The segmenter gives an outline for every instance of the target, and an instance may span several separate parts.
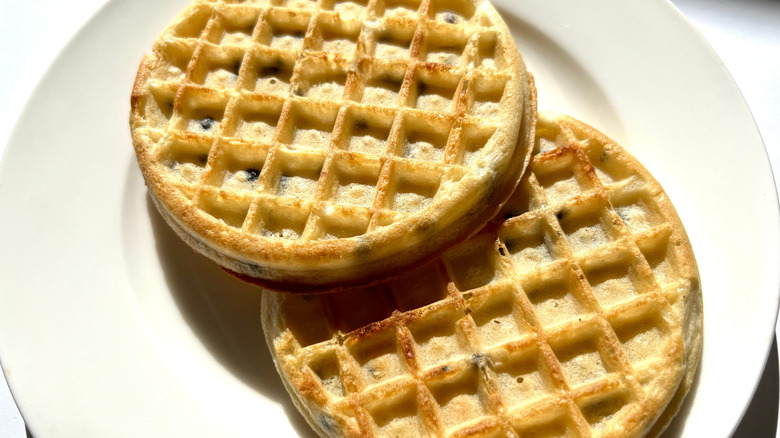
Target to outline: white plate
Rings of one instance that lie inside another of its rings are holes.
[[[20,119],[0,165],[0,343],[0,360],[21,411],[35,438],[59,437],[218,436],[280,436],[313,435],[288,399],[275,372],[260,333],[258,293],[226,277],[214,265],[195,255],[167,228],[150,205],[134,161],[127,125],[129,92],[138,62],[160,31],[190,0],[115,0],[102,9],[69,44],[41,82]],[[634,153],[666,188],[688,230],[700,266],[705,302],[705,347],[699,377],[670,436],[728,436],[738,422],[758,381],[772,338],[779,294],[780,222],[774,185],[761,140],[745,103],[717,56],[670,4],[655,0],[582,2],[577,0],[496,0],[537,80],[541,107],[571,114],[598,127]]]

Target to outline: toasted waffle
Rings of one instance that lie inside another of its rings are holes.
[[[206,0],[193,2],[162,34],[140,64],[132,95],[131,126],[137,157],[152,197],[168,223],[192,246],[229,270],[266,286],[291,290],[325,290],[377,280],[433,256],[482,227],[510,196],[530,156],[535,110],[532,79],[526,71],[508,29],[489,2],[478,0],[275,0],[239,2]],[[532,135],[517,139],[522,123]]]
[[[561,116],[542,116],[537,125],[536,152],[519,187],[493,225],[428,264],[386,284],[329,295],[287,295],[268,292],[263,296],[263,325],[271,352],[285,385],[308,422],[321,436],[451,436],[455,437],[540,436],[657,436],[675,415],[692,382],[701,349],[702,307],[698,274],[692,250],[678,216],[661,187],[637,161],[607,137],[580,122]]]

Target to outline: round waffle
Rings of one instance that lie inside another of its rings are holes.
[[[532,140],[517,137],[521,124],[533,126],[536,106],[531,82],[508,30],[493,7],[483,0],[309,0],[223,1],[195,1],[161,35],[141,63],[132,94],[131,129],[137,157],[151,195],[166,221],[193,247],[235,273],[271,288],[290,290],[324,290],[378,280],[432,256],[484,226],[511,194],[529,158]]]
[[[303,415],[320,435],[359,437],[388,436],[653,436],[660,434],[678,410],[693,380],[702,342],[702,306],[698,274],[692,250],[678,216],[661,187],[637,161],[607,137],[580,122],[561,116],[544,116],[538,121],[536,152],[520,185],[495,223],[428,264],[386,284],[329,295],[287,295],[268,292],[263,297],[263,325],[271,352],[284,382]]]

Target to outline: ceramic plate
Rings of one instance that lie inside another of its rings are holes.
[[[134,160],[127,123],[130,91],[138,61],[164,27],[189,1],[114,0],[105,7],[70,42],[42,80],[22,115],[0,164],[0,360],[25,421],[36,438],[58,437],[219,436],[309,436],[313,434],[291,403],[273,367],[260,330],[258,292],[225,276],[216,266],[191,252],[167,227],[152,207]],[[757,130],[743,98],[714,52],[671,5],[662,1],[496,0],[537,80],[541,108],[571,114],[597,127],[631,150],[664,186],[688,230],[700,267],[705,303],[705,342],[700,371],[688,401],[668,435],[691,437],[728,437],[750,401],[772,341],[779,291],[780,220],[770,168]]]

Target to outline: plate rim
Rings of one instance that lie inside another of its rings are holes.
[[[6,175],[5,167],[9,165],[8,160],[9,153],[16,153],[20,146],[14,146],[22,136],[20,127],[27,118],[31,117],[33,104],[42,92],[44,84],[48,83],[53,75],[56,67],[60,65],[64,56],[91,28],[98,19],[108,10],[123,2],[123,0],[112,0],[107,2],[97,10],[93,16],[80,28],[52,61],[49,67],[28,99],[16,122],[12,131],[0,162],[0,183]],[[744,103],[744,97],[725,66],[716,53],[707,42],[700,32],[688,21],[676,6],[669,1],[665,0],[663,3],[677,14],[698,39],[710,51],[710,55],[717,59],[721,68],[721,73],[725,72],[732,86],[739,93]],[[775,289],[774,317],[772,321],[772,334],[774,334],[774,328],[777,318],[777,305],[780,301],[780,274],[776,276]],[[748,403],[743,404],[739,419],[741,419],[747,409],[760,381],[762,366],[754,380]],[[775,223],[780,223],[780,206],[776,189],[774,185],[770,188],[774,194]],[[761,138],[761,147],[764,153],[763,157],[769,168],[770,178],[773,182],[776,180],[770,165],[765,144]],[[765,364],[772,346],[771,336],[762,356],[762,364]],[[13,396],[17,399],[15,386],[13,377],[6,376]],[[754,128],[760,139],[761,134],[749,109],[745,103],[748,112]],[[25,407],[22,414],[26,422],[29,416],[24,413],[28,408]],[[0,283],[4,283],[6,275],[0,275]],[[0,347],[2,347],[2,336],[0,336]],[[739,424],[738,420],[733,427],[736,428]],[[35,425],[31,425],[31,429],[35,429]],[[1,223],[7,219],[0,219]],[[706,333],[705,335],[705,349],[706,347]],[[705,300],[705,310],[707,305]]]

